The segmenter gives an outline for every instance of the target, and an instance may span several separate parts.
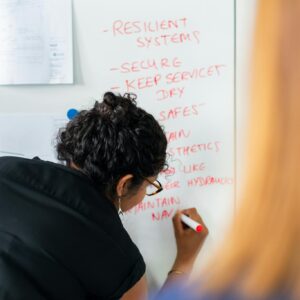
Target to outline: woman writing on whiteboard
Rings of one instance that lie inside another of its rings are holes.
[[[60,133],[57,146],[58,158],[66,163],[66,166],[35,159],[31,160],[21,158],[7,157],[0,158],[0,299],[73,299],[120,299],[141,299],[146,298],[145,264],[140,253],[122,225],[118,215],[139,203],[146,195],[151,196],[161,191],[162,187],[156,178],[165,166],[167,141],[163,131],[153,116],[138,107],[130,95],[118,96],[106,92],[101,103],[96,102],[92,109],[81,111]],[[194,260],[207,234],[206,227],[200,234],[184,227],[180,221],[180,214],[176,214],[174,221],[178,250],[173,269],[188,274],[192,268]],[[204,225],[200,217],[194,209],[184,211]],[[172,281],[172,273],[166,281]]]
[[[274,0],[270,1],[260,0],[258,6],[255,41],[252,99],[252,111],[248,174],[245,187],[232,229],[224,239],[224,244],[217,255],[213,257],[205,272],[198,279],[192,296],[185,290],[182,295],[176,289],[168,291],[160,300],[222,299],[233,300],[241,299],[260,300],[273,299],[279,300],[300,299],[300,184],[299,180],[300,160],[300,35],[296,32],[300,27],[300,0]]]

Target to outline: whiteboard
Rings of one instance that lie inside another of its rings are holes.
[[[55,148],[57,135],[60,128],[64,127],[68,121],[67,117],[62,114],[47,114],[43,113],[37,114],[6,114],[2,113],[0,116],[0,156],[15,156],[27,158],[32,158],[38,155],[40,159],[57,162],[57,154]]]
[[[213,0],[161,1],[155,0],[148,2],[130,0],[126,1],[73,0],[74,33],[74,58],[75,86],[4,87],[0,88],[2,106],[1,111],[7,113],[37,114],[44,113],[52,114],[65,113],[71,106],[79,109],[88,107],[107,90],[123,93],[128,92],[136,92],[138,104],[154,115],[165,129],[169,143],[168,151],[170,155],[168,161],[171,170],[159,175],[165,190],[156,196],[145,198],[143,203],[134,208],[124,216],[124,224],[141,251],[147,264],[147,273],[151,287],[157,287],[163,282],[175,256],[175,243],[173,235],[171,218],[176,209],[196,206],[203,217],[210,231],[208,239],[196,265],[196,270],[200,270],[205,261],[221,240],[226,227],[234,212],[235,152],[235,19],[234,0]],[[38,126],[36,130],[43,130]]]

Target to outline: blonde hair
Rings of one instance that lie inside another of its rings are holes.
[[[279,290],[288,290],[291,296],[299,294],[300,278],[300,0],[260,0],[258,6],[254,44],[254,49],[252,81],[250,139],[248,170],[246,183],[237,216],[229,235],[217,255],[209,265],[210,276],[207,283],[208,289],[219,291],[232,287],[240,286],[241,292],[249,296],[269,296]]]

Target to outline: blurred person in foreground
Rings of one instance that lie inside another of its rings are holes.
[[[250,137],[248,171],[239,209],[233,225],[223,244],[206,269],[189,288],[166,288],[158,299],[266,299],[300,299],[300,184],[299,180],[300,160],[300,39],[300,0],[259,0],[256,25],[251,97]]]

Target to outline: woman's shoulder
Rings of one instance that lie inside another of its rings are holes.
[[[20,186],[26,186],[27,190],[31,192],[30,194],[35,191],[53,199],[80,212],[87,212],[87,210],[104,212],[108,211],[113,214],[115,210],[111,202],[107,200],[94,183],[85,175],[81,172],[70,168],[61,164],[42,160],[36,157],[32,159],[29,159],[21,157],[0,157],[0,177],[8,182],[13,183],[16,189]]]

